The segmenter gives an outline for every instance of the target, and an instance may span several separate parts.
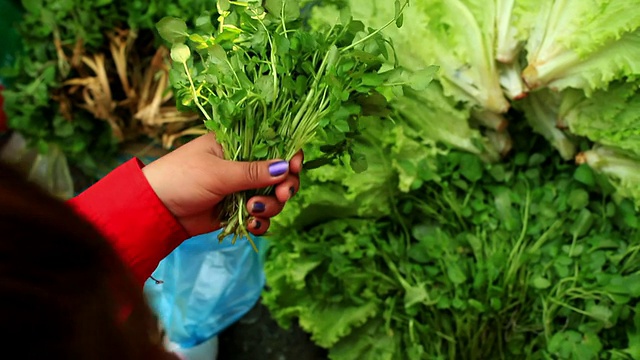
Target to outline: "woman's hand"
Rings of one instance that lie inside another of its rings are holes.
[[[247,228],[255,235],[264,235],[270,224],[269,219],[282,211],[285,203],[298,191],[299,183],[298,175],[302,168],[303,156],[302,152],[298,153],[289,163],[282,161],[236,162],[224,160],[222,148],[217,142],[213,134],[206,134],[184,145],[143,168],[143,173],[160,199],[178,220],[191,236],[210,232],[219,228],[219,204],[225,196],[241,191],[262,188],[275,185],[275,196],[255,196],[248,201],[247,209],[252,217]]]

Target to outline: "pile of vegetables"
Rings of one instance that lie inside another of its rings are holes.
[[[162,46],[155,31],[155,23],[165,16],[180,16],[192,18],[215,5],[215,0],[178,0],[125,1],[115,0],[90,1],[66,0],[23,0],[24,16],[17,24],[23,49],[13,65],[2,70],[2,76],[11,81],[12,86],[4,91],[5,107],[10,127],[24,135],[32,146],[46,154],[51,145],[61,148],[71,164],[89,176],[95,177],[113,167],[117,151],[132,142],[153,140],[169,149],[177,137],[192,134],[202,134],[205,130],[195,114],[184,113],[177,110],[168,83],[169,51]]]
[[[638,305],[640,298],[640,237],[637,214],[631,201],[616,202],[606,179],[585,165],[578,167],[561,161],[543,137],[531,135],[529,128],[515,125],[513,154],[502,163],[486,165],[479,156],[457,150],[446,150],[421,138],[403,133],[404,125],[398,124],[396,128],[370,127],[360,145],[368,151],[371,174],[351,174],[339,165],[305,173],[299,199],[279,216],[266,267],[268,289],[263,296],[275,319],[285,328],[297,320],[317,344],[330,349],[330,359],[640,359],[640,314]]]
[[[389,103],[393,125],[370,121],[356,144],[369,158],[369,169],[360,175],[336,165],[304,172],[302,190],[275,223],[266,269],[268,286],[263,298],[276,320],[285,328],[296,320],[318,345],[329,349],[331,359],[640,359],[640,311],[638,208],[640,204],[636,129],[640,43],[636,39],[640,22],[636,1],[528,1],[412,0],[401,27],[382,30],[392,40],[399,64],[409,71],[438,65],[434,81],[423,91],[404,88]],[[350,0],[315,9],[313,24],[327,23],[349,5],[354,17],[375,28],[394,12],[384,1]],[[317,144],[306,153],[319,152]]]
[[[384,33],[393,40],[400,65],[410,69],[420,68],[427,64],[440,66],[436,77],[441,81],[445,95],[462,102],[470,109],[469,126],[480,131],[494,154],[503,155],[508,152],[511,144],[506,116],[512,108],[520,111],[533,130],[551,142],[563,159],[587,163],[594,169],[610,177],[622,195],[627,196],[635,192],[636,205],[640,204],[635,177],[625,178],[640,161],[639,154],[633,145],[639,117],[634,109],[638,103],[637,78],[640,72],[640,17],[637,10],[640,1],[612,0],[497,0],[485,1],[463,0],[413,0],[401,29],[389,28]],[[374,28],[385,21],[390,11],[386,1],[345,0],[334,6],[327,6],[315,12],[319,22],[330,20],[341,7],[350,6],[355,18]],[[448,145],[469,150],[469,144],[453,137],[443,139]],[[580,147],[581,139],[589,139],[591,148]],[[403,99],[406,103],[414,97],[410,96]]]

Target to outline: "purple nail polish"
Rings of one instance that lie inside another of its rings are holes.
[[[262,225],[261,221],[257,220],[254,220],[254,227],[256,230],[260,229]]]
[[[269,165],[269,171],[270,175],[274,177],[279,176],[287,172],[289,168],[289,163],[285,161],[279,161],[281,162],[276,162]]]
[[[261,213],[265,211],[266,207],[264,203],[259,202],[255,202],[252,207],[253,212],[256,213]]]

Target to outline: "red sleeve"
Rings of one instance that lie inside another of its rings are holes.
[[[82,193],[68,202],[75,211],[92,223],[111,243],[132,271],[141,285],[149,278],[160,262],[182,242],[188,238],[188,234],[157,196],[144,176],[141,170],[144,165],[137,159],[133,159],[120,166]]]

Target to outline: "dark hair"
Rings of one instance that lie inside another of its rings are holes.
[[[16,354],[18,359],[87,359],[104,360],[178,359],[163,349],[161,336],[156,320],[145,301],[142,291],[134,280],[128,269],[108,243],[95,229],[61,201],[52,197],[35,185],[24,180],[18,172],[0,163],[0,320],[2,351]]]

